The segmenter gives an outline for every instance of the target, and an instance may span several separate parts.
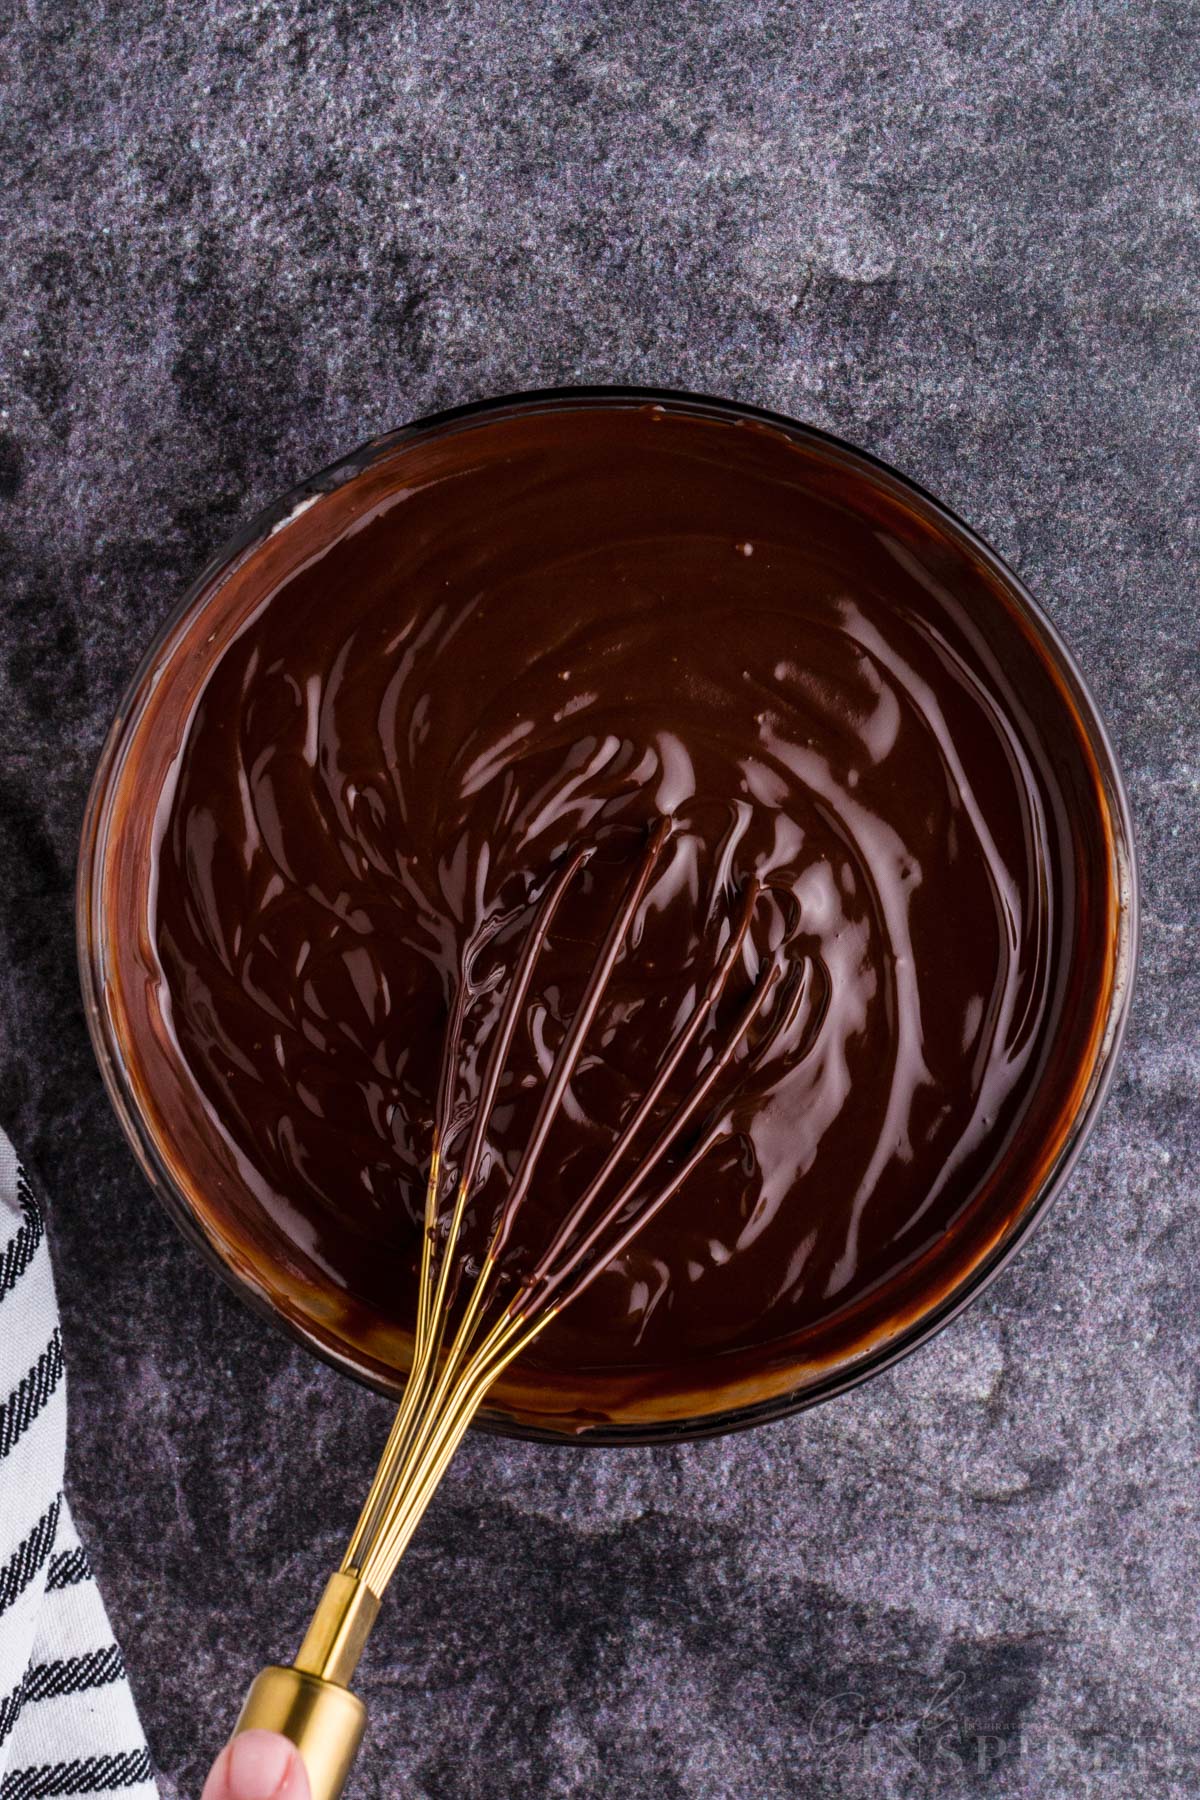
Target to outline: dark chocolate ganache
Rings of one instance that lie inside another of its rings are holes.
[[[164,654],[165,672],[134,736],[108,857],[121,887],[109,982],[132,1086],[194,1211],[239,1271],[327,1344],[384,1378],[404,1366],[442,1042],[456,994],[471,981],[455,1098],[465,1115],[532,903],[572,849],[596,846],[552,929],[488,1127],[484,1177],[468,1211],[467,1252],[478,1257],[621,887],[657,820],[671,831],[509,1246],[514,1269],[530,1258],[587,1183],[713,971],[751,881],[759,894],[729,992],[666,1098],[683,1095],[769,959],[781,977],[704,1114],[714,1145],[664,1208],[505,1380],[496,1409],[528,1422],[573,1427],[711,1414],[809,1382],[889,1341],[954,1294],[1010,1231],[1060,1154],[1093,1065],[1111,988],[1114,938],[1111,826],[1089,740],[1046,641],[993,564],[906,485],[816,437],[681,406],[563,403],[483,415],[406,437],[283,524],[214,584]]]

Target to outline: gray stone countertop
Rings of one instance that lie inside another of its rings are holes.
[[[1200,1787],[1200,980],[1198,974],[1200,211],[1200,10],[1189,0],[878,1],[654,0],[532,8],[513,0],[20,2],[0,25],[0,1111],[49,1204],[71,1378],[70,1490],[123,1644],[166,1797],[192,1796],[254,1668],[292,1646],[344,1533],[386,1425],[386,1405],[320,1367],[240,1307],[175,1234],[139,1177],[106,1102],[86,1039],[72,958],[72,873],[84,795],[110,715],[147,638],[215,546],[264,502],[347,447],[406,418],[491,393],[561,383],[654,383],[735,396],[815,421],[893,461],[954,505],[1015,564],[1069,640],[1106,714],[1128,780],[1141,854],[1144,914],[1140,987],[1119,1079],[1086,1155],[1042,1232],[977,1306],[918,1356],[856,1393],[791,1422],[692,1448],[581,1453],[472,1439],[454,1467],[395,1585],[363,1673],[374,1719],[354,1791],[363,1797],[774,1800],[779,1796],[1194,1795]]]

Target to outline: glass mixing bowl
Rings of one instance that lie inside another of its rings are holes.
[[[758,422],[783,433],[915,511],[942,534],[1032,631],[1072,713],[1093,765],[1105,842],[1110,846],[1111,959],[1106,974],[1107,992],[1096,994],[1098,1024],[1089,1061],[1075,1087],[1059,1141],[1049,1145],[1036,1186],[1011,1204],[986,1251],[927,1306],[848,1360],[784,1391],[748,1396],[691,1417],[598,1423],[567,1433],[538,1419],[536,1407],[484,1409],[479,1425],[511,1435],[574,1442],[644,1442],[688,1439],[750,1425],[792,1413],[852,1387],[920,1346],[981,1292],[1025,1239],[1065,1181],[1093,1124],[1110,1083],[1130,1000],[1137,939],[1136,871],[1128,808],[1112,748],[1091,696],[1068,650],[1031,596],[998,556],[945,507],[887,466],[832,437],[774,414],[706,398],[640,389],[592,389],[530,394],[439,414],[372,441],[271,504],[227,544],[183,597],[147,650],[118,711],[104,748],[88,804],[82,837],[77,890],[78,947],[86,1013],[98,1061],[115,1111],[150,1183],[171,1216],[248,1304],[273,1317],[317,1355],[393,1397],[403,1387],[402,1359],[368,1355],[339,1328],[337,1310],[314,1284],[281,1277],[268,1252],[253,1250],[207,1208],[177,1143],[166,1143],[132,1067],[114,978],[112,920],[133,901],[116,878],[110,850],[134,799],[129,760],[150,702],[172,660],[202,654],[204,616],[228,579],[325,496],[404,453],[415,441],[530,409],[655,405],[717,419]]]

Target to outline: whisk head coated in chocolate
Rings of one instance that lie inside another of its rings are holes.
[[[378,1593],[386,1586],[453,1452],[493,1383],[563,1309],[576,1300],[678,1191],[716,1142],[722,1126],[706,1120],[705,1107],[782,975],[779,960],[767,960],[731,1024],[707,1050],[702,1069],[639,1155],[638,1146],[649,1133],[670,1083],[722,999],[744,951],[758,889],[748,884],[708,983],[679,1024],[646,1091],[622,1125],[601,1166],[503,1303],[495,1292],[517,1214],[527,1196],[612,975],[671,834],[665,820],[654,828],[599,948],[577,1008],[554,1057],[529,1136],[500,1206],[486,1253],[473,1275],[459,1254],[464,1217],[479,1176],[488,1124],[544,947],[564,897],[593,853],[589,846],[571,854],[546,884],[532,916],[492,1035],[478,1097],[468,1124],[454,1117],[453,1094],[469,985],[461,984],[447,1032],[426,1195],[411,1376],[376,1478],[341,1565]],[[465,1147],[451,1168],[454,1137],[466,1131]],[[661,1174],[663,1162],[686,1142],[686,1153]]]

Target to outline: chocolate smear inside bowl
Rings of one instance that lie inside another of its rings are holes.
[[[687,1432],[768,1416],[847,1384],[918,1340],[980,1286],[1059,1181],[1101,1096],[1127,1000],[1134,930],[1128,818],[1104,733],[1065,651],[1013,575],[955,519],[900,477],[816,432],[713,402],[570,394],[475,409],[383,439],[272,516],[205,577],[154,647],[115,729],[92,801],[80,889],[86,976],[97,1043],[121,1113],[160,1189],[240,1284],[341,1365],[398,1392],[411,1350],[415,1278],[443,1037],[467,974],[509,969],[539,886],[582,843],[596,848],[556,918],[515,1041],[465,1225],[466,1253],[480,1255],[632,853],[660,819],[670,832],[516,1228],[513,1258],[530,1257],[588,1183],[711,972],[748,885],[757,896],[727,1004],[736,1009],[769,958],[784,970],[707,1127],[713,1144],[661,1213],[503,1377],[485,1416],[506,1429],[614,1437]],[[462,1037],[463,1103],[479,1080],[501,990],[481,977]],[[722,1025],[718,1016],[677,1085],[685,1093]]]

